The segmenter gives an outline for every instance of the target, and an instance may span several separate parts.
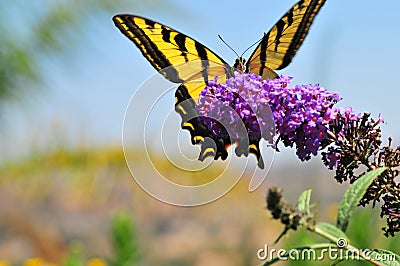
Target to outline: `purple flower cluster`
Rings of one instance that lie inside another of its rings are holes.
[[[250,143],[258,143],[262,137],[272,143],[271,135],[278,135],[275,145],[280,141],[286,146],[295,147],[297,156],[302,160],[308,160],[319,151],[325,149],[322,153],[322,160],[329,169],[336,169],[335,179],[339,182],[348,180],[352,183],[369,170],[384,166],[389,169],[373,181],[358,204],[364,206],[372,202],[383,200],[381,216],[387,218],[387,227],[383,228],[386,236],[391,236],[400,231],[400,184],[396,179],[400,173],[400,146],[396,149],[391,148],[391,138],[388,146],[382,147],[380,124],[384,121],[381,115],[376,122],[368,113],[360,114],[355,113],[351,108],[336,108],[332,107],[341,99],[338,94],[326,90],[317,85],[304,85],[288,87],[292,79],[284,76],[271,80],[264,80],[254,74],[236,74],[224,83],[219,83],[217,78],[201,91],[196,108],[200,116],[199,120],[204,124],[217,136],[231,139],[231,143],[241,143],[244,137],[249,138]],[[364,166],[367,170],[360,170],[359,166]]]
[[[230,137],[234,142],[248,136],[250,141],[258,141],[262,138],[267,139],[273,127],[274,123],[267,100],[262,96],[263,84],[262,79],[254,74],[241,74],[235,73],[234,77],[227,80],[226,83],[219,83],[217,76],[214,81],[210,81],[207,87],[201,91],[198,103],[196,107],[200,117],[200,121],[208,126],[209,129],[216,135],[224,138]]]
[[[278,133],[285,146],[291,146],[296,145],[296,154],[302,160],[307,160],[311,158],[311,154],[316,155],[319,149],[324,147],[328,144],[327,137],[328,126],[331,120],[335,119],[338,112],[338,108],[333,108],[334,104],[341,100],[338,94],[328,91],[316,84],[317,85],[300,85],[292,87],[285,87],[276,89],[272,89],[269,93],[270,105],[273,111]]]
[[[316,85],[307,85],[288,87],[287,84],[291,82],[291,78],[284,76],[271,80],[265,80],[254,74],[236,73],[234,77],[227,80],[225,84],[219,83],[215,78],[200,94],[197,110],[201,116],[200,120],[212,130],[214,134],[224,137],[230,136],[234,141],[242,137],[238,128],[245,126],[250,141],[258,141],[262,138],[268,140],[274,124],[277,133],[286,147],[296,145],[298,157],[302,160],[309,160],[311,154],[316,155],[319,148],[324,146],[327,138],[327,126],[332,119],[336,118],[338,109],[331,107],[340,100],[338,94],[330,92]]]

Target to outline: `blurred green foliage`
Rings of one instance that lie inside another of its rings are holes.
[[[137,249],[135,239],[135,233],[132,221],[128,214],[120,213],[114,217],[113,224],[112,233],[115,251],[115,257],[111,261],[111,265],[120,266],[125,266],[123,265],[132,266],[137,265]]]
[[[89,25],[95,26],[92,22],[96,21],[102,14],[106,13],[111,26],[111,18],[115,13],[132,9],[139,10],[156,6],[166,12],[175,6],[168,1],[154,0],[143,2],[139,0],[125,1],[97,0],[55,0],[29,1],[17,0],[15,1],[0,1],[0,30],[1,34],[0,45],[0,107],[7,101],[11,99],[20,99],[38,83],[43,80],[44,75],[43,62],[50,58],[57,59],[74,51],[77,45],[85,43],[90,35]]]
[[[113,265],[120,266],[127,265],[132,266],[137,265],[137,249],[135,241],[134,229],[132,220],[127,214],[123,213],[119,213],[114,217],[111,230],[114,241],[115,254],[113,258],[107,259],[111,262],[109,264],[105,259],[97,258],[93,258],[86,262],[85,262],[83,254],[84,250],[79,244],[73,244],[70,249],[62,265],[65,266],[80,266],[87,265],[92,266]]]
[[[69,253],[67,255],[63,264],[65,266],[83,266],[85,265],[83,256],[82,255],[82,248],[78,245],[73,245],[70,249]]]
[[[74,42],[70,40],[73,32],[79,30],[79,26],[91,16],[95,15],[102,11],[110,9],[114,6],[116,6],[116,2],[104,0],[72,1],[50,1],[30,2],[18,0],[16,1],[3,1],[0,5],[0,30],[2,33],[0,40],[0,107],[7,99],[19,97],[27,90],[33,88],[32,83],[41,80],[42,76],[41,61],[47,56],[61,55],[69,51],[74,46]]]
[[[137,265],[137,249],[135,241],[134,229],[133,222],[129,215],[124,213],[120,213],[115,216],[113,220],[111,233],[114,240],[115,255],[111,258],[107,259],[101,258],[92,258],[87,261],[85,261],[83,254],[85,251],[83,247],[78,243],[72,244],[62,264],[64,266],[82,266],[86,265],[91,266],[100,266],[111,265],[122,266],[127,265],[132,266]],[[47,263],[44,259],[38,258],[29,258],[24,261],[23,266],[54,266],[54,264]],[[4,261],[0,261],[0,266],[9,266],[13,264]]]
[[[135,236],[133,222],[129,215],[122,212],[119,213],[113,218],[111,231],[115,252],[112,258],[108,259],[109,263],[104,259],[98,258],[90,259],[86,264],[81,253],[85,251],[78,245],[73,245],[70,250],[62,266],[84,266],[82,265],[97,266],[106,265],[125,266],[123,265],[132,266],[137,265],[137,249],[135,240]]]

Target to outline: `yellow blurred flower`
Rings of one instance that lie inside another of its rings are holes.
[[[43,259],[39,258],[29,258],[31,259],[27,259],[24,263],[23,266],[56,266],[56,264],[52,264],[44,261]]]
[[[108,264],[105,261],[99,258],[94,258],[90,259],[87,263],[87,266],[105,266]]]

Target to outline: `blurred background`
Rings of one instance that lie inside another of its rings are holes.
[[[266,181],[254,194],[247,191],[248,180],[243,180],[226,196],[211,204],[194,208],[180,208],[161,203],[143,192],[130,175],[123,157],[121,138],[124,113],[132,94],[155,71],[138,50],[113,24],[111,18],[118,13],[142,15],[172,27],[194,38],[213,50],[228,62],[234,62],[236,56],[218,39],[218,33],[239,53],[258,40],[296,1],[292,0],[235,2],[229,1],[138,1],[76,0],[0,1],[0,171],[0,261],[18,265],[30,258],[38,257],[49,263],[61,264],[75,256],[85,261],[95,258],[118,265],[117,257],[124,248],[118,235],[122,230],[132,240],[125,252],[132,255],[132,265],[256,265],[260,263],[256,255],[257,250],[275,239],[283,229],[265,210],[265,194],[268,187],[275,185],[282,187],[287,198],[294,202],[303,190],[311,188],[321,221],[334,222],[337,205],[347,186],[333,181],[333,173],[324,168],[319,156],[307,162],[301,162],[296,158],[295,151],[281,147]],[[382,126],[384,143],[392,135],[394,145],[400,145],[398,105],[400,77],[398,72],[400,32],[397,19],[400,2],[392,0],[379,4],[372,0],[358,1],[328,0],[317,17],[303,45],[290,65],[278,73],[294,77],[293,84],[319,83],[327,89],[338,92],[343,99],[339,106],[351,106],[358,112],[371,112],[373,117],[383,114],[386,124]],[[369,207],[357,212],[365,227],[352,229],[361,248],[386,248],[399,252],[398,239],[388,240],[381,236],[382,222],[379,218],[379,209],[373,210]],[[308,242],[310,235],[292,231],[290,236],[274,247],[288,247]],[[365,230],[367,216],[371,230]],[[166,112],[174,109],[172,105],[164,107]]]

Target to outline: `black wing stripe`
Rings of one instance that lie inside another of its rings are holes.
[[[155,22],[151,20],[147,19],[144,19],[146,25],[150,26],[149,27],[154,29],[155,27]]]
[[[208,82],[208,72],[209,64],[208,59],[207,52],[204,47],[199,42],[195,41],[195,47],[198,54],[202,61],[202,75],[205,83],[207,84]]]
[[[275,39],[275,46],[274,50],[277,51],[278,51],[278,48],[281,42],[280,41],[281,38],[286,24],[284,20],[282,19],[280,19],[276,24],[277,33]],[[291,23],[287,23],[289,27],[291,24]],[[291,16],[292,18],[292,13]],[[292,21],[293,23],[293,20]]]
[[[162,25],[162,30],[161,32],[163,41],[170,43],[170,35],[171,31],[167,29],[163,26]]]
[[[187,62],[189,61],[187,55],[188,50],[187,49],[185,45],[186,41],[186,36],[180,33],[178,33],[174,38],[175,41],[178,46],[180,51],[181,51],[181,57],[182,55],[185,59],[185,62]]]
[[[262,40],[261,41],[261,46],[260,61],[261,67],[260,67],[258,75],[262,76],[263,74],[266,63],[266,50],[268,47],[268,41],[270,33],[269,31],[266,35],[265,33],[264,36]],[[249,65],[250,61],[247,62],[246,70],[248,71],[249,69]]]

